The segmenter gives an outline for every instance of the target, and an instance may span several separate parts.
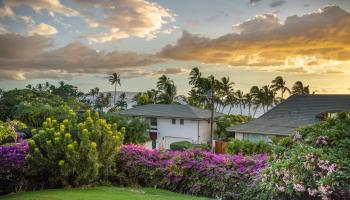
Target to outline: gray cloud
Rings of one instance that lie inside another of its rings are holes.
[[[42,36],[36,35],[27,37],[13,34],[0,35],[0,63],[0,78],[13,79],[21,80],[31,78],[43,78],[48,76],[51,78],[60,78],[66,77],[68,73],[74,75],[91,73],[92,74],[99,73],[103,74],[121,71],[127,69],[132,71],[152,64],[162,62],[163,59],[150,54],[140,54],[132,52],[117,51],[107,52],[98,52],[83,44],[78,42],[71,43],[64,47],[53,50],[49,50],[52,46],[52,39]]]
[[[270,7],[273,8],[281,6],[287,2],[284,0],[276,0],[270,3]]]

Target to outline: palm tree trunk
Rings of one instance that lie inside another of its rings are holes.
[[[228,115],[231,113],[232,105],[230,105],[228,113]]]
[[[253,115],[253,119],[255,117],[257,110],[259,106],[260,105],[256,105]]]
[[[242,116],[242,104],[241,103],[239,105],[240,109],[240,113]]]
[[[249,103],[248,108],[248,115],[251,116],[251,105]]]
[[[114,93],[113,106],[115,106],[116,92],[116,88],[117,84],[115,82],[115,89]]]

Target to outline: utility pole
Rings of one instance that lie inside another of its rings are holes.
[[[211,98],[211,111],[210,128],[210,136],[211,146],[211,150],[214,151],[214,147],[213,143],[214,135],[213,125],[214,121],[214,85],[215,81],[213,76],[211,76],[211,96],[210,94]]]

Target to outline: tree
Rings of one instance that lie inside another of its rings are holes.
[[[283,101],[284,92],[285,94],[286,90],[290,95],[291,92],[289,88],[287,87],[286,86],[286,80],[285,82],[282,76],[277,76],[273,81],[272,79],[272,83],[271,88],[274,92],[281,91],[281,97]]]
[[[91,88],[89,94],[91,95],[93,100],[92,100],[95,104],[95,95],[96,97],[99,93],[99,89],[100,88],[96,87],[92,89]]]
[[[103,108],[108,107],[110,104],[111,93],[107,93],[105,96],[103,93],[100,93],[97,98],[95,102],[95,105],[94,105],[96,109],[98,109],[101,113],[103,109]]]
[[[115,106],[116,107],[120,110],[124,110],[127,109],[128,103],[127,105],[126,96],[125,92],[124,92],[120,94],[119,99],[116,103]]]
[[[239,105],[240,111],[241,116],[242,114],[242,107],[246,106],[245,105],[245,103],[243,97],[243,92],[241,90],[237,90],[235,93],[236,99],[237,99],[236,103]]]
[[[275,95],[274,91],[272,91],[269,85],[264,85],[260,90],[259,98],[263,108],[264,112],[268,111],[269,107],[273,105],[275,102]],[[266,109],[265,111],[265,107],[266,105]]]
[[[247,93],[243,95],[243,98],[244,104],[248,106],[248,115],[251,116],[251,108],[253,104],[253,97],[251,93]]]
[[[121,85],[120,80],[120,74],[114,73],[110,76],[109,77],[109,81],[113,86],[114,84],[115,89],[114,87],[114,92],[113,105],[115,105],[116,101],[115,103],[116,95],[116,89],[117,85]]]
[[[295,95],[309,95],[310,93],[309,89],[309,85],[305,86],[303,84],[301,81],[296,81],[298,82],[295,82],[292,88],[292,94]]]
[[[177,91],[176,87],[174,84],[173,80],[172,80],[165,75],[163,75],[158,79],[157,86],[158,90],[161,91],[160,98],[160,103],[162,103],[169,104],[174,103]]]
[[[229,77],[222,77],[221,79],[221,83],[219,80],[218,84],[220,85],[219,90],[219,97],[223,98],[222,99],[221,101],[223,106],[221,111],[222,113],[224,109],[228,104],[229,106],[229,101],[227,101],[228,96],[231,92],[233,90],[232,86],[234,85],[234,82],[231,82]]]
[[[252,86],[249,92],[252,98],[252,103],[254,107],[254,110],[253,117],[255,116],[256,112],[259,107],[261,103],[260,94],[260,90],[258,86]]]

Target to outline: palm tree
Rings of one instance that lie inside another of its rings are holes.
[[[219,82],[220,86],[220,90],[221,94],[220,96],[224,99],[221,101],[223,105],[221,113],[222,111],[223,113],[224,108],[228,105],[229,102],[227,100],[228,96],[231,92],[233,90],[232,87],[234,84],[234,82],[231,82],[229,77],[222,77],[221,80],[221,82]]]
[[[162,103],[170,104],[174,102],[176,96],[177,90],[177,89],[173,81],[165,75],[163,75],[158,79],[157,86],[158,90],[162,91],[162,92],[159,97],[160,97]]]
[[[40,82],[37,86],[37,87],[39,91],[43,91],[43,86]]]
[[[252,102],[254,106],[254,110],[253,117],[254,117],[257,111],[257,110],[261,104],[260,94],[260,90],[258,86],[252,86],[250,90],[250,92],[249,92],[252,97]]]
[[[28,89],[32,89],[33,88],[31,84],[29,84],[25,87]]]
[[[286,90],[290,95],[291,92],[289,88],[287,87],[286,86],[286,80],[285,82],[282,76],[278,76],[273,80],[272,81],[271,89],[275,92],[279,91],[280,89],[281,93],[281,97],[283,101],[284,92],[285,94]]]
[[[301,81],[296,81],[298,82],[295,82],[292,88],[292,94],[297,95],[309,95],[310,93],[309,89],[309,85],[305,86],[303,84]]]
[[[242,106],[244,106],[243,92],[241,90],[237,90],[235,93],[235,95],[237,99],[237,104],[239,105],[240,111],[241,116],[242,114]]]
[[[95,102],[95,95],[96,97],[99,93],[99,89],[100,88],[96,87],[92,89],[91,88],[89,93],[92,97],[93,98],[93,102]]]
[[[231,112],[232,106],[235,106],[237,103],[237,99],[235,95],[235,93],[233,90],[229,92],[226,98],[227,105],[230,105],[228,113],[229,115]]]
[[[269,107],[273,105],[275,102],[275,92],[271,90],[270,86],[269,85],[265,85],[260,89],[260,93],[259,97],[263,108],[264,112],[268,111]],[[265,107],[266,105],[266,109],[265,111]]]
[[[248,106],[248,115],[251,116],[251,108],[253,104],[253,97],[251,93],[247,93],[243,95],[244,104]]]
[[[114,106],[116,102],[115,103],[116,95],[116,90],[117,84],[120,85],[121,85],[120,80],[120,74],[114,73],[110,76],[109,77],[109,82],[116,87],[114,89],[114,95],[113,102]]]
[[[190,73],[190,77],[189,80],[190,78],[189,84],[192,85],[197,85],[202,74],[201,73],[197,67],[196,67],[192,69]]]
[[[128,104],[127,106],[126,95],[126,93],[124,92],[120,94],[119,99],[116,103],[115,106],[121,110],[123,110],[127,109]]]

